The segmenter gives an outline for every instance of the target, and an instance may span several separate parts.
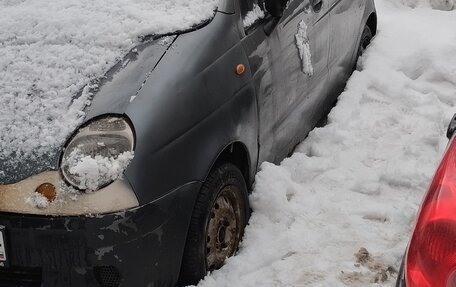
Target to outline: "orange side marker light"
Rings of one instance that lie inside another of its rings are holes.
[[[245,66],[243,64],[239,64],[238,66],[237,64],[236,70],[236,74],[239,75],[243,74],[245,71]]]
[[[42,195],[47,198],[49,202],[53,202],[56,198],[56,189],[54,185],[49,183],[45,183],[41,185],[34,191]]]

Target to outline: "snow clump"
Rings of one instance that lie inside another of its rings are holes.
[[[299,24],[298,28],[298,32],[295,36],[296,44],[299,51],[299,56],[302,62],[302,72],[307,75],[311,77],[311,75],[312,77],[314,72],[312,64],[312,57],[310,49],[309,39],[307,34],[307,30],[308,28],[304,20],[302,20]]]
[[[243,21],[243,24],[245,28],[248,28],[249,27],[261,19],[262,19],[265,17],[265,13],[263,9],[257,4],[255,3],[252,10],[248,12]]]
[[[134,156],[134,152],[124,152],[114,157],[106,157],[99,155],[94,156],[86,155],[78,148],[72,151],[68,158],[66,159],[64,168],[68,168],[69,173],[73,176],[80,189],[90,191],[95,191],[101,187],[113,181],[122,177],[123,173],[130,163]]]
[[[44,209],[48,208],[50,203],[48,199],[43,195],[39,193],[35,192],[33,192],[33,194],[27,198],[26,199],[26,203],[35,208]]]

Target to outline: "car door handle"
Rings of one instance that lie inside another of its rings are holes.
[[[310,3],[315,13],[316,13],[320,12],[323,6],[323,0],[310,0]]]

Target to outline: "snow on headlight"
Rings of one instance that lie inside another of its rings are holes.
[[[71,177],[73,183],[76,183],[78,188],[83,190],[94,191],[122,177],[124,171],[128,166],[134,155],[134,152],[124,152],[116,156],[107,157],[100,155],[93,156],[85,155],[81,149],[74,149],[66,160],[68,171],[67,176]]]
[[[109,184],[122,176],[123,173],[128,166],[134,155],[133,151],[134,145],[133,131],[129,125],[124,119],[116,117],[108,117],[93,121],[88,125],[80,129],[68,144],[62,158],[61,167],[62,174],[67,182],[72,186],[80,190],[89,191],[95,191]]]

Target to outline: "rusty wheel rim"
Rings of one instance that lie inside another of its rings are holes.
[[[206,249],[206,261],[208,271],[216,270],[222,267],[226,259],[227,258],[234,255],[238,248],[241,236],[241,208],[240,203],[242,200],[240,197],[240,193],[235,186],[227,186],[219,194],[214,204],[211,209],[207,230]]]

